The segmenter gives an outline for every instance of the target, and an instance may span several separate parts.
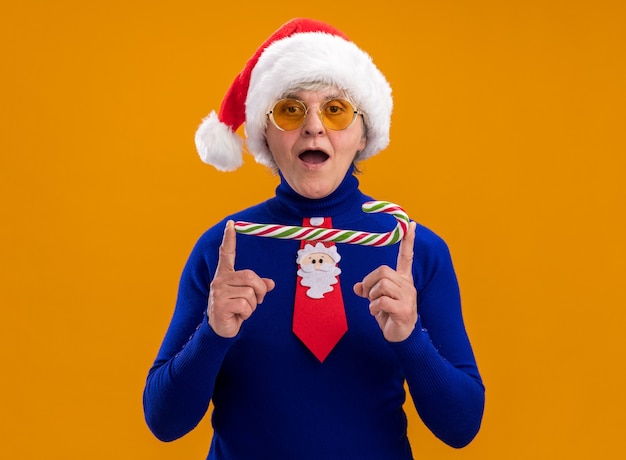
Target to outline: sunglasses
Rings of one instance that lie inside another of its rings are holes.
[[[302,101],[291,98],[279,100],[267,114],[274,125],[281,131],[291,131],[300,127],[304,122],[308,114],[309,107]],[[342,99],[331,99],[322,104],[318,109],[320,120],[325,128],[336,131],[344,130],[350,127],[353,123],[358,115],[363,113],[355,109],[351,103]]]

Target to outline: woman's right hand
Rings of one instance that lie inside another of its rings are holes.
[[[214,332],[223,337],[231,338],[237,335],[243,322],[251,316],[258,305],[262,303],[266,294],[274,288],[275,284],[273,280],[259,277],[253,270],[235,270],[236,240],[236,235],[234,227],[234,223],[231,219],[226,224],[222,243],[219,249],[219,259],[217,268],[211,284],[208,302],[208,321]]]

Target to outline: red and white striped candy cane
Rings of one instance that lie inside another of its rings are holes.
[[[394,244],[400,241],[406,232],[410,221],[406,212],[399,206],[393,203],[384,201],[370,201],[362,204],[362,210],[366,213],[385,213],[393,215],[397,221],[396,227],[391,231],[384,233],[376,233],[353,230],[332,229],[317,227],[308,227],[271,224],[263,224],[240,221],[235,222],[235,231],[241,234],[292,240],[300,240],[357,244],[371,246],[385,246]]]

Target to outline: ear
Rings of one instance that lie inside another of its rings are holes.
[[[364,150],[367,145],[367,128],[363,116],[360,116],[361,120],[361,126],[362,134],[360,142],[358,146],[357,152],[357,156]]]
[[[365,129],[361,138],[357,148],[357,156],[364,150],[367,144],[367,137],[365,131]]]

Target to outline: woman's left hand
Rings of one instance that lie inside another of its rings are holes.
[[[415,287],[412,272],[413,252],[416,223],[411,222],[407,231],[400,243],[396,271],[387,266],[379,267],[366,276],[363,280],[354,285],[354,292],[359,296],[370,300],[370,312],[376,319],[386,340],[393,342],[402,341],[409,337],[415,327],[418,315],[417,310],[417,292]]]

